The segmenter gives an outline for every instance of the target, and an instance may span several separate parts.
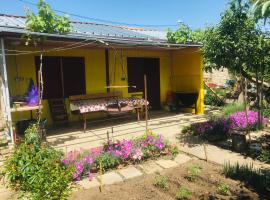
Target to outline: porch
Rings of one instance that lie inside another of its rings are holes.
[[[47,141],[53,146],[59,149],[66,151],[74,150],[87,149],[94,147],[100,146],[108,141],[108,134],[110,140],[114,140],[128,139],[136,137],[141,135],[145,133],[146,129],[145,121],[136,121],[135,118],[121,118],[113,120],[109,119],[88,122],[88,129],[84,134],[82,127],[82,123],[72,123],[66,127],[52,128],[48,130]],[[203,121],[207,118],[207,115],[196,115],[189,113],[180,113],[178,114],[170,112],[164,111],[154,111],[150,113],[151,118],[148,122],[148,129],[158,134],[163,134],[167,139],[174,138],[180,131],[182,127],[187,125],[191,123]],[[208,114],[215,112],[215,110],[208,109],[206,112]]]

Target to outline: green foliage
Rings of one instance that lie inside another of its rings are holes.
[[[62,153],[47,145],[40,142],[37,131],[38,129],[36,125],[33,125],[25,131],[25,141],[18,146],[15,150],[14,154],[7,160],[5,164],[5,168],[4,172],[8,180],[11,187],[16,190],[20,190],[23,196],[33,200],[46,199],[50,200],[57,199],[67,199],[70,190],[72,178],[72,173],[73,169],[65,166],[61,163]]]
[[[239,180],[245,183],[249,186],[253,187],[256,191],[268,196],[269,198],[270,192],[270,171],[263,170],[254,168],[253,167],[252,165],[239,165],[239,163],[232,165],[230,163],[226,163],[223,167],[223,172],[225,176],[233,179]]]
[[[269,164],[270,164],[270,149],[263,149],[260,153],[258,157],[259,160],[263,162],[265,162]]]
[[[230,187],[225,183],[219,183],[217,187],[217,192],[222,195],[229,196],[231,194],[230,191]]]
[[[227,104],[227,105],[223,107],[222,111],[224,115],[229,116],[231,114],[236,113],[234,112],[244,111],[245,109],[244,104],[234,103],[230,103],[232,104]]]
[[[204,101],[204,102],[206,105],[217,106],[219,107],[224,105],[224,102],[219,99],[214,95],[208,92],[205,94]]]
[[[168,190],[169,188],[169,184],[168,177],[159,175],[160,176],[156,176],[154,182],[154,186],[158,187],[164,190]]]
[[[197,180],[200,174],[202,169],[201,166],[197,165],[193,165],[189,167],[188,170],[188,175],[186,177],[189,181],[194,182]]]
[[[179,200],[185,200],[190,199],[190,198],[192,194],[192,193],[188,188],[181,186],[183,187],[180,187],[176,194],[176,199]]]
[[[268,0],[253,0],[254,3],[255,1],[254,8],[254,14],[257,19],[261,19],[262,17],[266,22],[266,19],[270,17],[270,1]]]
[[[36,41],[41,38],[34,37],[31,33],[31,32],[50,33],[54,33],[63,34],[67,33],[71,31],[71,27],[69,19],[67,16],[62,17],[57,15],[56,14],[51,8],[49,4],[48,4],[43,0],[39,0],[37,7],[38,7],[38,15],[34,14],[32,11],[28,10],[26,14],[26,29],[30,32],[26,35],[27,43],[27,44],[32,40]]]
[[[104,170],[106,170],[114,168],[120,164],[120,159],[117,157],[113,155],[108,152],[104,152],[98,156],[95,160],[95,163],[94,163],[97,169],[101,168],[100,167],[100,163],[101,163],[103,171]]]
[[[168,30],[167,34],[167,38],[170,43],[178,43],[182,44],[191,43],[199,43],[203,41],[204,30],[199,29],[194,31],[187,25],[183,23],[181,23],[179,28],[174,32],[170,30]]]

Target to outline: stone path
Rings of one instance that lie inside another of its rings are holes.
[[[103,185],[108,185],[125,181],[129,179],[137,177],[142,176],[145,174],[151,174],[160,172],[165,169],[176,167],[193,159],[193,158],[184,154],[178,154],[174,160],[170,160],[160,159],[156,161],[149,161],[145,163],[137,165],[132,165],[128,166],[125,168],[108,172],[102,175],[103,176],[98,175],[95,177],[90,182],[88,179],[84,179],[80,181],[77,182],[80,187],[81,188],[85,189],[89,189],[94,187],[98,187],[102,184]]]

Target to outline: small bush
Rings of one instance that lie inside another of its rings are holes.
[[[200,174],[202,169],[201,167],[197,165],[192,165],[194,166],[190,166],[188,169],[188,175],[186,177],[189,181],[194,182],[197,180]]]
[[[163,176],[159,175],[160,176],[156,176],[154,182],[154,186],[158,187],[164,190],[168,190],[169,188],[169,184],[168,177]]]
[[[269,164],[270,164],[270,150],[268,149],[263,149],[260,153],[258,157],[259,160],[263,162],[265,162]]]
[[[203,122],[195,123],[184,129],[185,134],[186,133],[189,133],[194,135],[198,135],[205,139],[210,141],[223,140],[227,139],[228,135],[229,135],[230,125],[230,121],[226,118],[218,117],[220,118],[212,118],[209,120],[205,122]]]
[[[224,106],[224,102],[219,99],[214,95],[209,93],[208,91],[205,95],[204,100],[204,101],[206,105],[217,106]]]
[[[219,185],[217,187],[217,192],[222,195],[228,196],[232,193],[230,193],[230,188],[227,184],[223,183],[219,183]]]
[[[14,154],[6,161],[5,166],[4,172],[9,182],[9,184],[13,189],[21,191],[23,196],[27,196],[27,199],[32,199],[36,200],[45,199],[50,200],[57,199],[66,199],[70,191],[73,169],[62,164],[61,159],[63,155],[62,152],[58,151],[51,147],[45,144],[42,144],[40,139],[38,135],[38,129],[36,125],[33,125],[27,129],[25,133],[25,138],[24,142],[19,145],[15,150]]]
[[[180,187],[176,194],[176,197],[174,197],[178,200],[185,200],[190,199],[190,198],[192,194],[192,193],[188,188],[181,186],[183,187]]]
[[[227,116],[236,112],[243,111],[245,110],[244,104],[234,103],[230,104],[229,104],[225,106],[224,106],[222,110],[223,114]]]

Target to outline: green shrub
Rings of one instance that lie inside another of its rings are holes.
[[[236,180],[239,180],[247,184],[248,186],[253,187],[256,191],[269,197],[270,195],[270,171],[268,170],[255,169],[252,165],[239,165],[239,163],[232,165],[230,163],[226,163],[223,167],[223,172],[225,176]]]
[[[202,168],[198,165],[193,165],[189,167],[188,170],[188,175],[186,177],[189,181],[194,182],[197,180],[201,172]]]
[[[178,200],[183,200],[190,199],[190,198],[192,194],[192,193],[188,188],[181,186],[183,187],[180,187],[176,194],[176,197],[174,197]]]
[[[219,194],[228,196],[232,193],[230,193],[230,188],[227,184],[223,183],[219,183],[219,185],[217,187],[217,191]]]
[[[73,169],[62,164],[61,159],[63,155],[62,152],[58,151],[51,147],[45,144],[42,144],[40,139],[38,135],[38,130],[36,125],[33,125],[27,129],[25,133],[25,138],[24,142],[19,145],[15,150],[14,154],[6,161],[5,166],[4,173],[9,181],[9,185],[14,189],[22,192],[22,196],[27,197],[27,199],[32,199],[37,200],[44,199],[48,200],[59,199],[65,199],[67,198],[71,188],[72,177]]]
[[[113,155],[112,154],[107,152],[104,152],[98,156],[95,160],[95,163],[94,163],[97,169],[100,169],[100,164],[102,165],[102,169],[105,170],[106,170],[114,168],[120,164],[120,160],[119,157],[117,157]]]
[[[237,112],[244,111],[245,109],[244,104],[234,103],[230,104],[229,104],[223,107],[222,111],[224,115],[229,116],[229,115],[234,113]]]
[[[158,187],[164,190],[168,190],[169,188],[169,186],[168,177],[159,175],[160,176],[156,176],[154,182],[154,186]]]
[[[263,149],[260,153],[258,157],[259,160],[263,162],[265,162],[269,164],[270,164],[270,150],[268,149]]]
[[[204,99],[204,103],[207,105],[218,106],[223,106],[224,104],[224,102],[219,99],[214,95],[209,93],[208,91],[205,95]]]
[[[270,119],[270,108],[265,108],[267,109],[263,109],[263,115],[268,118]]]

